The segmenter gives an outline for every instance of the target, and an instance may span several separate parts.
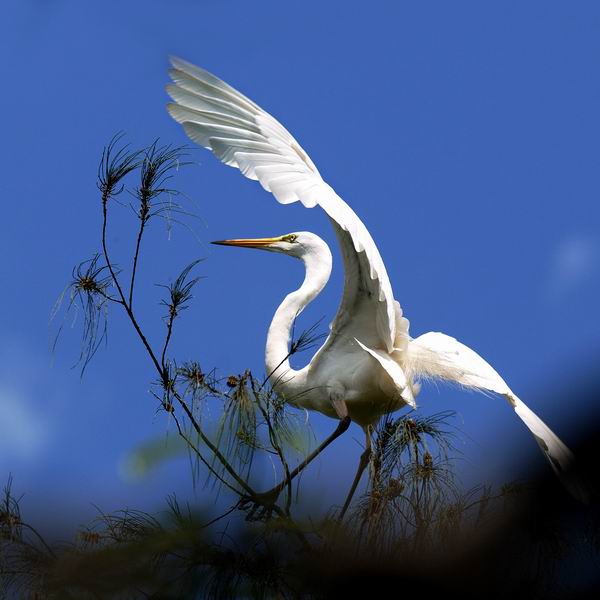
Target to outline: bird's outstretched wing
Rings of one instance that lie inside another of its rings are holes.
[[[551,429],[521,400],[513,392],[495,369],[473,350],[450,336],[437,332],[429,332],[411,340],[408,349],[407,360],[411,374],[444,379],[471,388],[503,395],[532,434],[556,474],[573,496],[587,504],[590,498],[588,488],[576,472],[573,454]]]
[[[371,347],[392,351],[399,337],[407,338],[408,324],[399,311],[399,304],[395,302],[386,270],[378,250],[365,226],[353,211],[322,178],[314,164],[298,143],[280,123],[249,99],[210,73],[178,58],[172,58],[171,78],[174,82],[166,87],[174,102],[167,107],[174,119],[183,125],[184,130],[191,139],[211,151],[226,164],[238,168],[248,178],[257,180],[283,204],[299,201],[306,207],[321,206],[330,218],[340,243],[346,274],[343,298],[334,322],[327,346],[333,343],[338,336],[353,342],[355,337]],[[355,318],[359,311],[362,318]]]

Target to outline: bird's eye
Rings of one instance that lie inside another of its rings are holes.
[[[296,240],[298,236],[294,234],[287,234],[289,235],[282,236],[281,240],[290,243],[294,243]]]

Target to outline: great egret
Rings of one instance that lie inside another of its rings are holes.
[[[351,420],[362,426],[367,434],[367,446],[342,513],[346,510],[353,492],[368,461],[370,446],[369,428],[384,414],[406,406],[416,407],[415,398],[419,391],[419,378],[438,378],[467,387],[504,396],[532,434],[555,472],[575,496],[585,499],[585,491],[571,471],[574,456],[552,430],[516,396],[496,371],[475,352],[452,337],[438,332],[430,332],[413,339],[409,334],[409,324],[393,294],[383,261],[369,232],[354,212],[323,179],[316,167],[300,145],[280,123],[249,99],[210,73],[178,58],[172,58],[170,74],[173,81],[166,89],[174,102],[168,105],[169,112],[193,141],[210,150],[225,164],[238,168],[248,178],[257,180],[283,204],[299,201],[306,207],[320,206],[328,215],[339,241],[345,272],[343,297],[328,338],[306,367],[294,371],[289,362],[290,333],[295,319],[326,285],[332,269],[331,251],[323,240],[310,232],[297,232],[273,238],[224,240],[220,244],[261,249],[286,254],[304,261],[306,273],[302,286],[287,296],[276,311],[268,332],[266,347],[266,368],[279,392],[296,405],[340,419],[340,424],[327,443],[347,429]]]

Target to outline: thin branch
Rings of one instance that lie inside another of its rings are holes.
[[[108,220],[107,207],[109,196],[109,192],[103,190],[102,197],[103,216],[102,231],[102,244],[103,252],[106,263],[123,305],[128,317],[150,357],[162,381],[163,387],[168,388],[169,383],[166,378],[168,374],[156,357],[153,350],[139,325],[130,305],[127,302],[118,278],[110,259],[107,244],[107,224]],[[254,491],[235,471],[218,449],[203,432],[184,400],[179,395],[175,390],[173,394],[189,419],[193,427],[203,441],[227,471],[243,489],[252,496],[256,495]]]
[[[140,226],[138,232],[136,243],[130,282],[129,302],[129,306],[133,309],[133,297],[138,261],[140,250],[141,242],[147,220],[144,218],[140,218]]]
[[[256,492],[239,476],[219,450],[204,433],[197,422],[187,404],[176,391],[173,391],[173,395],[183,409],[191,423],[194,429],[204,443],[206,444],[217,459],[227,471],[234,479],[249,495],[253,497],[257,496]]]
[[[176,415],[172,413],[172,416],[178,430],[178,433],[195,453],[200,460],[218,480],[238,495],[243,495],[234,487],[225,479],[220,475],[202,454],[195,444],[194,444],[184,432]]]
[[[285,480],[287,483],[287,495],[285,512],[289,515],[292,497],[292,479],[287,461],[279,443],[272,425],[270,416],[268,412],[268,405],[266,410],[260,402],[259,393],[255,386],[254,378],[251,378],[251,384],[254,395],[257,400],[257,404],[267,425],[271,444],[275,450],[284,470]]]

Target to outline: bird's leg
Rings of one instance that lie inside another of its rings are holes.
[[[352,485],[349,491],[339,517],[340,521],[343,519],[348,509],[359,482],[365,469],[369,463],[372,450],[371,443],[371,425],[364,428],[366,436],[365,451],[360,455],[359,463]]]
[[[290,482],[294,478],[324,450],[328,446],[348,429],[351,422],[346,405],[340,392],[331,394],[331,400],[334,408],[340,420],[335,430],[312,452],[276,486],[264,493],[257,495],[259,500],[266,504],[273,504],[281,492]]]
[[[270,490],[264,493],[258,496],[264,499],[275,500],[279,494],[294,477],[295,477],[309,464],[328,446],[336,439],[344,433],[350,426],[351,420],[346,411],[346,415],[341,418],[335,430],[312,452],[293,470],[289,474],[284,480]]]

